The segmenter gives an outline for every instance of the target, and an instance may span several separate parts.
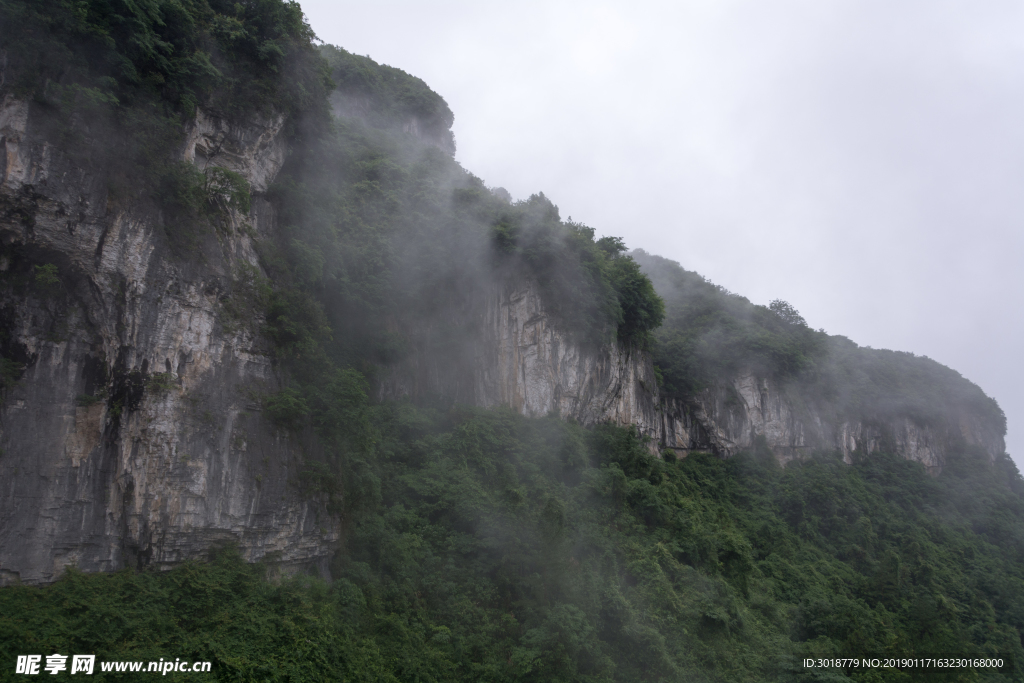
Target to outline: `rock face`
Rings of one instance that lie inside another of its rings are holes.
[[[524,415],[536,417],[553,413],[589,425],[607,421],[622,425],[636,424],[643,433],[653,434],[660,423],[653,365],[647,354],[610,344],[600,348],[583,347],[555,325],[545,310],[537,287],[530,281],[509,275],[485,293],[485,301],[476,309],[476,324],[469,328],[470,339],[454,347],[441,344],[424,344],[385,376],[379,387],[382,399],[409,397],[420,400],[434,395],[465,404],[489,407],[505,405]],[[429,341],[431,330],[418,330],[411,336]]]
[[[437,330],[421,328],[408,334],[421,341],[411,354],[384,376],[379,386],[381,399],[408,397],[421,401],[433,398],[481,406],[507,406],[528,417],[554,413],[587,425],[608,421],[620,425],[635,425],[650,441],[651,451],[671,450],[683,457],[691,451],[710,451],[726,457],[759,444],[770,448],[781,463],[815,450],[840,451],[848,462],[856,451],[890,450],[939,472],[945,453],[958,442],[981,447],[993,458],[1005,451],[1004,437],[975,417],[963,414],[956,424],[921,425],[906,417],[874,421],[854,418],[825,406],[804,405],[794,393],[749,373],[742,373],[727,384],[709,389],[685,402],[659,396],[650,355],[615,345],[593,348],[582,347],[556,326],[545,311],[538,290],[532,282],[511,276],[485,294],[484,301],[473,309],[476,322],[460,334],[458,343],[430,342]]]
[[[168,243],[157,217],[119,206],[92,175],[71,163],[34,130],[33,109],[27,102],[7,99],[0,108],[0,144],[4,149],[0,195],[0,283],[0,350],[5,384],[0,416],[0,582],[47,583],[71,562],[86,571],[114,570],[126,566],[164,566],[203,554],[211,545],[232,542],[252,561],[272,553],[285,565],[325,562],[339,528],[317,501],[299,495],[293,483],[301,466],[292,444],[269,427],[253,404],[252,391],[273,388],[276,382],[267,345],[243,323],[234,324],[224,312],[240,266],[257,264],[252,235],[272,229],[272,209],[257,194],[249,216],[232,215],[223,230],[206,236],[201,258],[168,258]],[[184,156],[245,174],[255,189],[265,188],[284,160],[279,120],[235,127],[201,113],[188,137]],[[52,263],[59,282],[38,277]]]
[[[198,109],[195,119],[188,129],[183,156],[186,161],[190,161],[203,170],[212,165],[243,174],[255,192],[264,192],[277,174],[285,160],[286,148],[281,132],[284,125],[284,116],[278,116],[268,120],[252,120],[240,125],[209,114]]]
[[[906,417],[878,420],[855,419],[820,406],[802,405],[774,382],[749,374],[741,374],[728,384],[705,390],[690,401],[664,400],[660,402],[660,421],[655,436],[662,446],[683,455],[692,450],[710,451],[726,456],[754,446],[761,438],[782,463],[815,449],[840,451],[848,462],[855,450],[868,453],[886,449],[921,463],[932,472],[940,471],[945,453],[958,442],[983,448],[992,459],[1006,451],[1003,435],[986,426],[975,416],[965,414],[955,423],[921,425]]]

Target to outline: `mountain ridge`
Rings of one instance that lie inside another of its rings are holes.
[[[419,80],[327,45],[333,79],[366,99],[363,110],[334,119],[335,147],[305,147],[283,115],[224,116],[197,107],[180,128],[176,162],[166,171],[172,197],[157,214],[140,210],[95,182],[106,172],[63,152],[49,120],[63,116],[43,104],[6,94],[0,116],[4,149],[3,186],[6,281],[5,393],[2,467],[12,478],[43,467],[49,480],[27,497],[11,487],[1,503],[0,567],[8,581],[50,581],[70,562],[89,570],[174,565],[225,539],[237,539],[250,561],[273,553],[291,565],[325,564],[341,538],[337,505],[344,488],[311,495],[294,486],[325,466],[339,482],[346,476],[330,452],[357,450],[372,437],[347,434],[338,425],[367,392],[381,399],[508,407],[528,417],[554,414],[591,426],[607,422],[637,428],[653,453],[710,451],[724,457],[761,446],[784,462],[812,450],[837,450],[848,463],[857,455],[888,449],[938,472],[950,448],[980,444],[992,462],[1004,452],[1000,428],[966,412],[931,421],[902,408],[886,419],[821,399],[824,412],[793,399],[821,391],[821,377],[807,384],[807,362],[823,367],[822,337],[772,311],[721,306],[721,289],[641,251],[626,256],[621,239],[596,237],[593,228],[560,220],[557,207],[541,194],[510,205],[453,162],[454,142],[434,130],[452,126],[448,107]],[[732,345],[732,357],[716,376],[688,376],[672,362],[701,353],[709,338]],[[673,277],[700,284],[701,316],[686,315],[692,301],[664,284]],[[719,316],[697,339],[678,322]],[[53,523],[41,527],[31,522],[44,506],[59,510]],[[662,312],[650,276],[668,304],[666,323],[659,328]],[[694,349],[670,349],[683,330]],[[428,135],[407,126],[410,116],[423,118]],[[743,325],[755,330],[753,347],[744,348]],[[87,511],[76,527],[59,520]],[[352,253],[369,256],[372,266],[350,260]]]
[[[952,370],[909,354],[872,350],[812,329],[786,301],[758,307],[665,259],[627,250],[623,241],[567,219],[542,192],[516,203],[455,162],[449,107],[418,78],[333,47],[317,47],[296,3],[275,0],[154,0],[142,3],[0,0],[0,49],[8,55],[0,89],[0,585],[0,671],[51,653],[93,654],[102,662],[209,661],[214,680],[721,682],[1024,680],[1024,480],[1002,448],[1005,419],[995,402]],[[970,659],[971,667],[866,669],[842,664],[874,657],[919,661],[934,652]],[[840,665],[809,668],[807,658]]]

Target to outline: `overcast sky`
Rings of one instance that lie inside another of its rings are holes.
[[[458,161],[490,186],[505,186],[517,200],[542,190],[568,215],[637,247],[667,257],[758,304],[785,298],[814,326],[863,344],[924,354],[958,370],[998,400],[1009,418],[1008,450],[1024,471],[1024,93],[1024,3],[988,1],[763,0],[666,2],[345,2],[300,0],[312,27],[321,39],[419,76],[444,97],[454,111]]]

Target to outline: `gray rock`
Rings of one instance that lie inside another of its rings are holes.
[[[215,545],[235,542],[250,561],[274,556],[284,567],[325,563],[340,534],[338,520],[327,514],[323,502],[300,495],[294,483],[303,464],[294,438],[278,433],[261,415],[253,394],[277,387],[267,342],[254,332],[256,324],[227,325],[222,310],[238,266],[258,267],[252,236],[273,228],[271,205],[256,196],[251,216],[233,215],[230,228],[192,262],[166,258],[166,242],[157,223],[109,201],[106,192],[32,131],[31,106],[8,98],[0,109],[0,143],[4,148],[0,236],[7,252],[20,249],[59,266],[63,284],[58,303],[36,295],[19,298],[8,292],[0,307],[6,333],[2,354],[26,366],[17,384],[5,391],[0,417],[0,582],[52,582],[69,563],[87,571],[106,571],[128,566],[167,566],[202,555]],[[201,113],[189,135],[185,158],[206,149],[204,162],[242,172],[257,190],[272,181],[284,158],[279,122],[234,128]]]

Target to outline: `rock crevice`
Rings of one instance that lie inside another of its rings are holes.
[[[227,168],[244,176],[256,192],[250,216],[232,216],[227,229],[204,236],[203,259],[170,258],[164,231],[156,217],[111,205],[101,182],[54,151],[42,135],[34,134],[32,104],[8,98],[0,109],[0,144],[5,152],[0,197],[0,275],[6,281],[0,299],[1,355],[18,367],[17,381],[5,387],[0,415],[0,582],[52,582],[69,563],[87,571],[106,571],[128,566],[167,566],[205,553],[213,545],[235,542],[250,561],[271,555],[285,565],[324,564],[339,535],[338,524],[319,502],[300,495],[294,485],[302,463],[295,446],[265,421],[251,397],[253,390],[273,390],[277,383],[268,344],[248,325],[224,325],[223,301],[232,295],[233,274],[241,264],[258,268],[253,236],[273,230],[273,208],[258,195],[274,177],[284,159],[280,120],[233,125],[201,112],[188,132],[184,159]],[[54,264],[61,280],[51,291],[31,285],[35,267]]]

